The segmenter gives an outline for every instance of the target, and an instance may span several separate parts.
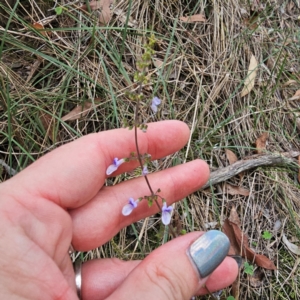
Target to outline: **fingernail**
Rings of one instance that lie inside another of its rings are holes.
[[[238,266],[238,268],[240,268],[242,264],[242,257],[238,255],[229,255],[229,257],[233,258],[236,262]]]
[[[202,279],[203,278],[209,275],[217,268],[227,255],[229,250],[230,244],[228,237],[220,231],[212,230],[207,232],[195,241],[190,247],[188,251],[190,256],[196,267]]]

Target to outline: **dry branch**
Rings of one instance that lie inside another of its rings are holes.
[[[219,169],[211,173],[209,181],[200,189],[203,190],[211,186],[225,181],[237,175],[242,172],[258,167],[265,166],[287,166],[285,165],[296,163],[296,161],[292,158],[299,156],[300,152],[296,151],[293,151],[280,154],[270,154],[262,155],[258,154],[246,158],[226,167]]]

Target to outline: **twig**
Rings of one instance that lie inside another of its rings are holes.
[[[0,159],[0,165],[2,165],[5,169],[9,176],[11,176],[11,177],[17,174],[17,171],[12,168],[7,164],[3,161],[5,160]]]
[[[263,155],[259,154],[248,157],[241,160],[233,164],[223,168],[217,170],[211,173],[209,181],[200,189],[203,190],[211,186],[227,180],[235,176],[240,173],[257,167],[264,166],[281,166],[290,164],[295,163],[294,157],[300,156],[300,152],[296,151],[292,151],[280,154],[267,154]]]

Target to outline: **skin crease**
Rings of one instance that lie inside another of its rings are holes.
[[[141,202],[129,217],[123,217],[121,211],[129,197],[137,198],[149,192],[143,178],[128,180],[112,187],[103,187],[106,178],[105,171],[115,157],[121,158],[128,156],[130,152],[135,151],[133,132],[126,129],[118,129],[89,135],[61,147],[49,153],[9,180],[0,185],[0,299],[77,299],[73,268],[68,252],[71,241],[76,250],[89,250],[102,245],[113,237],[121,228],[157,212],[155,205],[149,209],[146,203]],[[223,288],[233,282],[237,274],[237,264],[229,256],[208,278],[200,279],[197,271],[186,254],[189,245],[203,233],[195,232],[175,239],[155,250],[142,261],[131,261],[125,262],[115,259],[105,259],[90,261],[84,264],[82,270],[82,291],[83,299],[133,299],[142,297],[146,299],[189,299],[193,294],[205,292],[202,288],[205,281],[211,291]],[[209,170],[206,163],[199,159],[185,164],[149,175],[149,179],[154,190],[162,188],[161,196],[167,199],[168,205],[180,200],[201,187],[208,180]],[[189,129],[184,123],[177,121],[165,121],[150,124],[146,134],[139,132],[138,136],[141,152],[151,154],[154,160],[171,154],[184,146],[189,136]],[[131,170],[138,166],[136,162],[131,162],[122,165],[113,175],[117,175]]]

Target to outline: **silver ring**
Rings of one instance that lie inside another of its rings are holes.
[[[75,283],[76,287],[77,295],[79,299],[80,300],[82,299],[81,296],[82,279],[81,272],[82,266],[82,262],[80,258],[76,260],[74,264],[75,279]]]

